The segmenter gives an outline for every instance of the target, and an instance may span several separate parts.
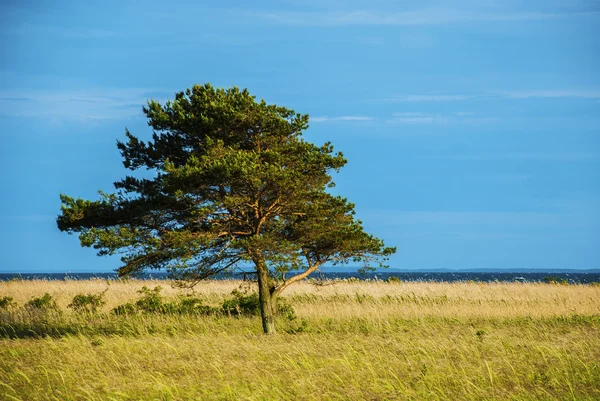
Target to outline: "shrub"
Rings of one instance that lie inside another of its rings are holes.
[[[313,331],[311,327],[305,319],[301,319],[300,324],[298,327],[293,327],[285,331],[289,334],[293,334],[306,333]]]
[[[196,314],[207,315],[216,311],[209,306],[203,305],[203,300],[199,298],[187,296],[180,299],[176,309],[178,314]]]
[[[16,304],[17,303],[13,302],[13,298],[8,296],[2,296],[4,297],[0,297],[0,309],[8,309],[11,307],[15,306]]]
[[[165,302],[161,294],[162,287],[158,286],[152,289],[144,287],[137,292],[143,295],[134,303],[128,303],[115,307],[111,312],[117,315],[132,315],[140,312],[145,313],[192,315],[198,315],[225,314],[231,316],[256,316],[260,315],[260,306],[258,293],[254,292],[247,294],[236,289],[232,293],[233,297],[225,300],[219,309],[204,305],[202,298],[187,296],[180,297],[178,301],[174,302]],[[297,318],[292,306],[283,298],[278,298],[276,305],[276,314],[284,317],[291,321]]]
[[[104,298],[105,291],[99,294],[93,294],[89,293],[84,295],[85,294],[79,294],[74,297],[72,301],[68,306],[68,308],[72,308],[74,311],[82,313],[96,313],[98,309],[102,307],[106,302]]]
[[[225,299],[222,305],[222,309],[225,314],[237,316],[238,315],[255,316],[260,314],[260,310],[259,297],[258,293],[252,293],[247,295],[236,289],[232,291],[233,298]]]
[[[386,281],[389,283],[401,283],[402,281],[399,277],[395,276],[389,276]]]
[[[25,307],[31,309],[44,310],[57,309],[56,303],[53,297],[49,293],[45,293],[42,297],[37,298],[33,298],[25,304]]]
[[[178,302],[165,302],[163,296],[159,293],[163,290],[161,286],[156,286],[153,290],[144,286],[138,293],[143,294],[141,298],[137,300],[134,304],[128,303],[116,307],[111,311],[117,315],[131,315],[139,312],[146,313],[173,314],[179,314],[183,315],[190,314],[198,314],[207,315],[215,312],[214,308],[204,305],[202,299],[188,296],[181,297]]]
[[[222,311],[226,314],[232,316],[256,316],[260,315],[260,306],[258,293],[254,292],[247,295],[236,289],[232,291],[233,298],[226,299],[222,305]],[[296,315],[292,306],[283,298],[277,298],[276,305],[276,315],[285,316],[289,321],[296,319]]]
[[[125,303],[127,304],[120,305],[111,310],[116,315],[132,315],[136,313],[136,309],[134,305],[130,303]]]
[[[135,302],[135,308],[140,311],[150,313],[164,312],[163,298],[161,294],[162,288],[161,286],[157,286],[153,289],[143,286],[141,290],[137,291],[143,296]]]
[[[277,298],[276,313],[279,315],[284,316],[287,320],[291,321],[295,320],[297,316],[296,317],[295,311],[293,308],[285,298]]]

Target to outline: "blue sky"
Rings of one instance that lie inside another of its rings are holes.
[[[111,271],[119,265],[118,258],[98,258],[92,249],[80,248],[77,237],[58,232],[54,220],[60,208],[59,193],[95,199],[99,189],[110,191],[113,183],[125,174],[115,142],[124,138],[125,127],[144,139],[151,134],[140,109],[147,99],[165,100],[194,83],[246,87],[258,97],[311,115],[311,125],[304,137],[318,143],[331,141],[350,161],[336,178],[336,191],[352,200],[367,230],[399,248],[390,265],[401,270],[438,269],[585,269],[600,268],[600,1],[328,1],[223,1],[207,7],[203,2],[126,1],[100,2],[4,1],[0,6],[0,125],[1,129],[0,272],[69,271]]]

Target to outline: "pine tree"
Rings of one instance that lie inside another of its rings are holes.
[[[174,101],[163,104],[151,100],[143,110],[153,131],[152,141],[143,142],[126,130],[126,142],[117,142],[125,167],[133,171],[144,168],[154,172],[152,179],[127,176],[114,184],[116,192],[111,194],[100,192],[101,199],[92,201],[61,195],[62,206],[57,221],[59,229],[71,233],[78,232],[82,246],[97,248],[99,255],[121,254],[122,265],[117,271],[121,276],[139,273],[148,269],[164,269],[176,278],[193,285],[200,280],[240,266],[254,265],[257,277],[263,329],[268,335],[275,332],[274,307],[276,297],[287,287],[320,268],[350,261],[381,265],[396,248],[385,247],[383,241],[364,232],[360,221],[354,218],[354,205],[341,197],[332,195],[326,190],[334,185],[331,175],[346,164],[344,157],[329,143],[319,146],[303,140],[302,133],[308,126],[308,115],[297,114],[292,110],[258,101],[247,91],[236,88],[220,89],[205,83],[176,94]]]

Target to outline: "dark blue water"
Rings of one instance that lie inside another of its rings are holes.
[[[344,272],[334,272],[322,273],[320,277],[324,279],[343,279],[354,278],[362,280],[386,280],[393,276],[403,281],[461,282],[465,281],[486,282],[545,282],[552,280],[574,284],[586,284],[594,282],[600,282],[600,272],[570,272],[566,273],[544,272],[527,273],[515,272],[395,272],[380,272],[363,274]],[[0,281],[19,280],[79,280],[98,279],[113,280],[118,279],[117,273],[28,273],[24,274],[0,273]],[[158,272],[141,275],[136,279],[157,280],[163,280],[168,278],[167,274]],[[219,275],[214,279],[242,279],[241,275]],[[319,274],[312,274],[310,278],[319,278]]]

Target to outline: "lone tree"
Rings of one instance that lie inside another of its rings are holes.
[[[274,301],[283,290],[321,267],[350,261],[381,264],[396,248],[385,247],[383,241],[364,232],[360,221],[354,219],[354,205],[344,198],[327,193],[327,188],[334,186],[330,173],[338,170],[347,163],[341,153],[334,153],[331,143],[319,146],[303,140],[302,133],[308,126],[308,115],[296,114],[293,110],[257,101],[248,91],[235,88],[221,89],[205,84],[177,93],[174,100],[164,104],[151,100],[143,110],[153,131],[153,139],[145,143],[126,130],[127,142],[116,141],[125,167],[133,171],[144,168],[152,172],[152,179],[127,176],[114,184],[117,192],[110,194],[100,192],[100,200],[77,199],[61,194],[62,207],[57,222],[59,230],[79,234],[81,245],[98,249],[98,255],[122,254],[122,265],[117,271],[120,276],[135,274],[148,269],[165,269],[175,278],[194,285],[200,280],[242,266],[254,265],[257,277],[263,330],[268,334],[275,333]]]

